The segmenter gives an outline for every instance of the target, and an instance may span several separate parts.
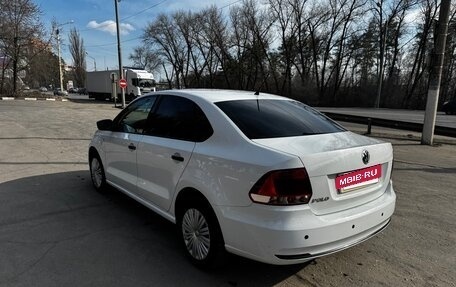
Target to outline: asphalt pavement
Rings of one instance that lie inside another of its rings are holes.
[[[454,269],[456,265],[456,211],[454,207],[456,200],[456,145],[451,138],[434,146],[420,145],[416,134],[388,129],[374,128],[372,135],[393,143],[395,160],[393,179],[398,198],[391,225],[381,234],[353,248],[303,264],[290,266],[272,266],[230,255],[223,269],[207,272],[195,268],[188,262],[179,246],[174,225],[115,190],[104,194],[97,193],[91,185],[87,161],[87,147],[96,127],[96,120],[113,117],[120,111],[111,104],[77,99],[66,102],[26,101],[0,101],[0,286],[319,286],[455,286],[456,276]],[[363,134],[365,128],[361,125],[341,123],[350,129]]]

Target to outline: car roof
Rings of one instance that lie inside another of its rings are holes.
[[[163,94],[170,94],[182,96],[190,98],[199,98],[212,103],[225,101],[236,100],[249,100],[266,99],[289,100],[288,98],[260,92],[259,95],[255,95],[254,91],[228,90],[216,89],[183,89],[179,90],[165,90],[156,93]]]

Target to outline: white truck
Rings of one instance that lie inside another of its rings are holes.
[[[127,82],[127,87],[125,90],[125,96],[128,101],[150,92],[155,91],[156,82],[155,81],[152,73],[140,68],[124,67],[124,75]],[[90,98],[94,98],[98,100],[114,100],[112,97],[112,74],[118,74],[118,70],[106,70],[102,71],[86,72],[86,91]],[[118,99],[120,99],[121,91],[120,87],[117,84],[117,89]]]

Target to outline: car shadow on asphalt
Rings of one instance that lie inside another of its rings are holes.
[[[103,193],[96,192],[91,185],[89,172],[85,170],[67,172],[27,177],[11,181],[0,183],[0,250],[6,250],[0,259],[0,266],[10,266],[0,270],[0,283],[21,283],[34,282],[34,286],[67,286],[70,281],[72,286],[90,285],[103,286],[174,286],[178,285],[193,286],[267,286],[274,285],[294,275],[307,265],[275,266],[256,262],[233,255],[228,255],[222,267],[207,272],[194,267],[185,257],[177,236],[175,225],[113,188]]]

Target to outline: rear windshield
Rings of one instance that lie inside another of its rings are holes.
[[[240,100],[219,102],[215,103],[238,127],[248,138],[255,139],[285,137],[332,133],[346,130],[322,114],[306,105],[296,101],[288,100],[281,100],[261,99],[259,100]]]

